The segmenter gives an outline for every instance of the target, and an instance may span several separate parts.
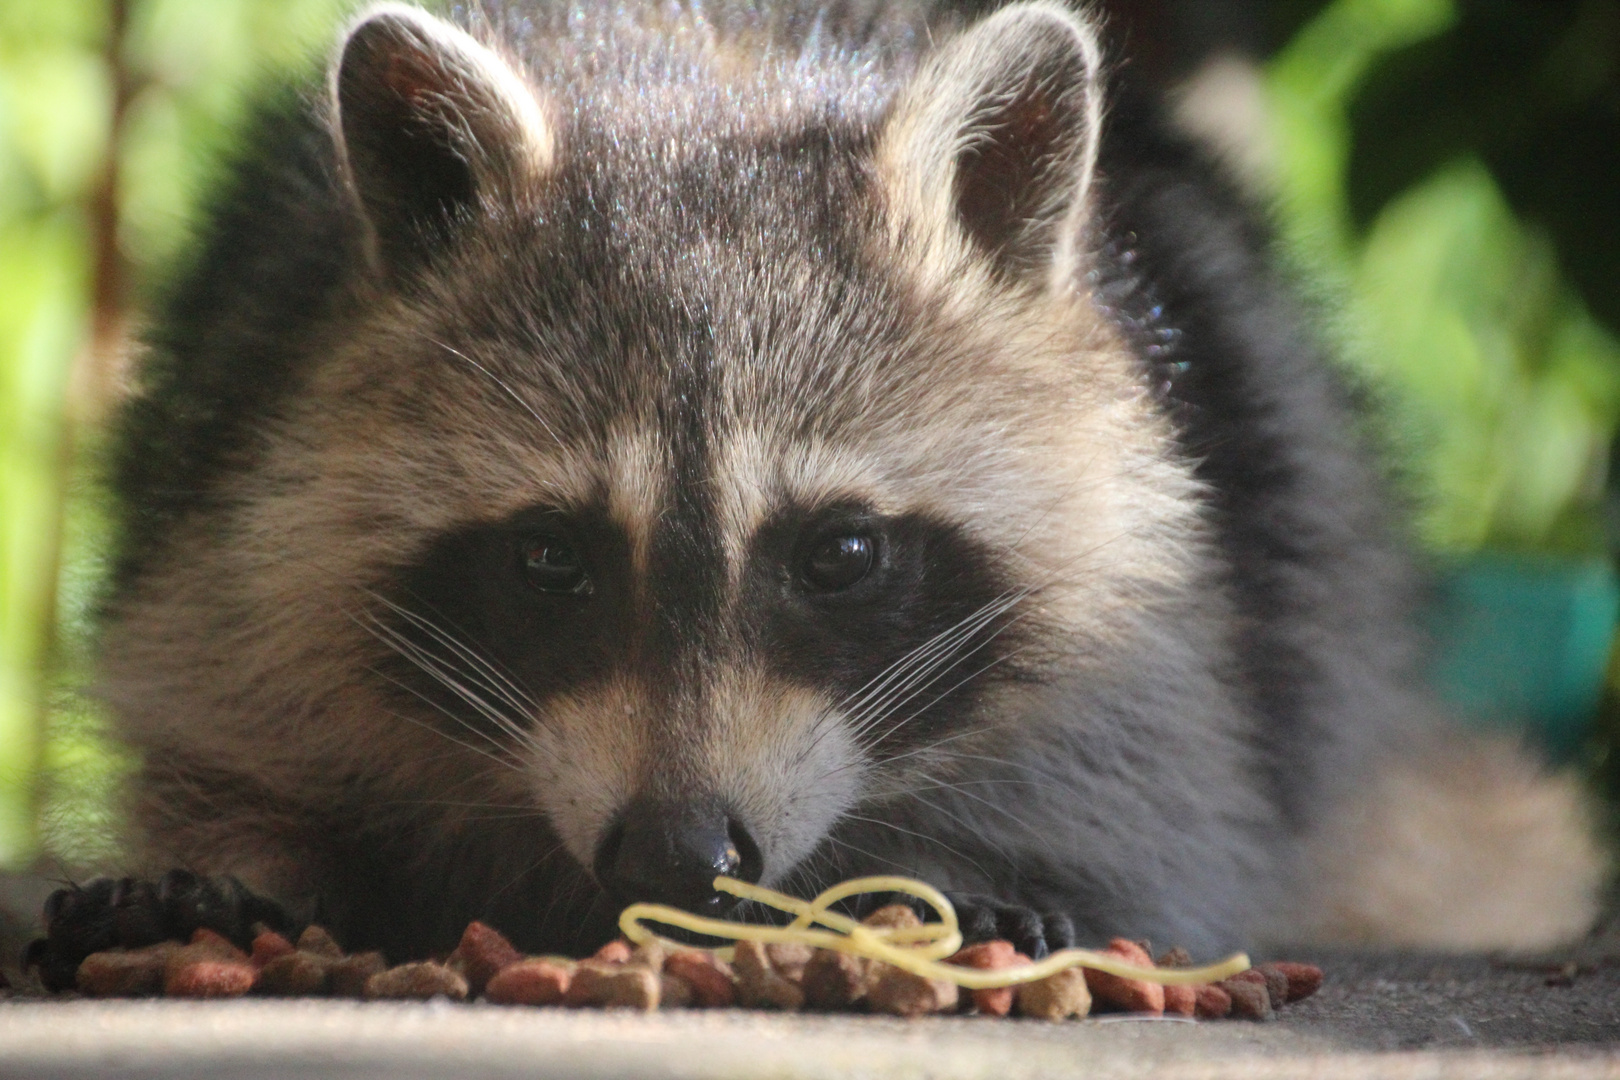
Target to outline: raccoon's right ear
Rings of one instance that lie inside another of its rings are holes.
[[[1005,7],[948,42],[918,70],[899,100],[879,144],[878,163],[901,229],[931,248],[929,262],[954,277],[965,261],[988,266],[998,280],[1062,288],[1071,282],[1078,265],[1101,128],[1101,52],[1094,28],[1068,7],[1052,0],[1028,0]]]
[[[369,225],[374,255],[385,274],[396,276],[416,268],[446,242],[462,220],[504,195],[514,194],[549,172],[554,154],[552,129],[534,92],[505,61],[461,29],[414,8],[387,3],[369,10],[349,31],[331,77],[337,136],[347,176]]]

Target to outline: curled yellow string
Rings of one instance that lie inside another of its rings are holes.
[[[939,962],[961,948],[962,940],[954,907],[942,893],[921,881],[898,876],[876,876],[847,880],[807,901],[721,875],[714,880],[714,888],[795,915],[788,926],[752,925],[699,916],[663,904],[637,903],[624,908],[618,923],[626,938],[638,944],[656,941],[673,948],[691,948],[657,934],[643,923],[657,923],[721,939],[807,944],[884,962],[923,977],[947,980],[967,989],[1000,988],[1038,980],[1072,967],[1084,967],[1132,979],[1170,985],[1208,984],[1250,968],[1249,958],[1240,952],[1216,964],[1193,968],[1142,968],[1110,954],[1075,948],[1061,950],[1038,962],[1019,967],[987,971]],[[829,909],[830,905],[854,895],[874,892],[902,893],[922,900],[936,911],[940,920],[905,929],[870,927]],[[712,951],[729,959],[729,947]]]

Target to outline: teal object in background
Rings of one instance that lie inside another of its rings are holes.
[[[1435,643],[1433,677],[1442,697],[1470,721],[1483,725],[1526,730],[1555,761],[1567,761],[1579,751],[1597,710],[1620,610],[1620,588],[1613,565],[1606,559],[1573,560],[1492,554],[1474,556],[1445,570],[1439,577],[1430,623]]]

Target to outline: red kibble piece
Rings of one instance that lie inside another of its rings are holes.
[[[484,991],[485,999],[491,1003],[505,1005],[559,1005],[566,1000],[573,973],[572,965],[545,958],[521,959],[502,968],[489,979]]]
[[[190,947],[194,949],[206,949],[219,958],[244,961],[248,959],[248,954],[244,952],[228,939],[216,932],[199,926],[193,933],[190,940]]]
[[[1312,964],[1282,961],[1262,966],[1277,970],[1287,981],[1287,1002],[1292,1003],[1310,997],[1320,988],[1324,975],[1320,968]]]
[[[1162,1015],[1164,1011],[1164,988],[1160,984],[1125,978],[1087,968],[1086,979],[1091,993],[1097,1004],[1123,1011]],[[1122,938],[1113,938],[1104,952],[1133,965],[1148,968],[1155,966],[1150,955],[1138,943]]]
[[[446,962],[465,976],[472,994],[480,994],[492,977],[503,968],[521,960],[522,956],[499,932],[481,922],[473,921],[466,928],[457,947]]]
[[[1219,985],[1209,984],[1195,987],[1195,1016],[1200,1019],[1222,1019],[1230,1014],[1232,1007],[1232,997]]]
[[[702,1008],[728,1007],[734,1004],[736,995],[735,977],[728,965],[710,953],[694,950],[685,950],[672,953],[666,958],[663,971],[688,983],[692,991],[692,1004]]]
[[[249,962],[242,960],[203,959],[176,966],[172,965],[165,972],[164,993],[169,997],[200,999],[241,997],[246,994],[254,985],[258,972]]]
[[[980,970],[999,970],[1011,967],[1028,965],[1032,962],[1030,958],[1018,952],[1010,942],[1003,940],[993,940],[964,947],[944,962]],[[980,1014],[1002,1017],[1010,1015],[1017,995],[1017,986],[972,990],[971,995],[975,1007]]]
[[[633,954],[633,949],[629,942],[623,939],[616,939],[602,946],[590,959],[597,962],[613,964],[621,964],[629,962]]]
[[[1164,1014],[1191,1017],[1196,1014],[1196,991],[1193,985],[1165,985],[1163,989],[1164,993]]]
[[[1019,955],[1011,943],[1004,940],[992,940],[966,946],[946,959],[945,963],[981,970],[995,970],[1014,965],[1013,958]]]
[[[256,935],[253,940],[250,960],[255,967],[261,969],[272,960],[278,957],[291,954],[296,951],[294,945],[283,936],[273,931],[266,930]]]

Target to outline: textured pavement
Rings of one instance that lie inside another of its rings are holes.
[[[0,1077],[19,1080],[120,1077],[243,1080],[288,1076],[371,1080],[443,1077],[491,1080],[520,1077],[801,1078],[1243,1077],[1620,1077],[1620,964],[1591,956],[1515,965],[1480,959],[1330,953],[1319,957],[1329,975],[1321,992],[1270,1023],[1159,1021],[1109,1017],[1059,1024],[964,1017],[907,1020],[729,1011],[642,1015],[469,1005],[247,1000],[225,1003],[45,1001],[17,997],[0,1004]]]

